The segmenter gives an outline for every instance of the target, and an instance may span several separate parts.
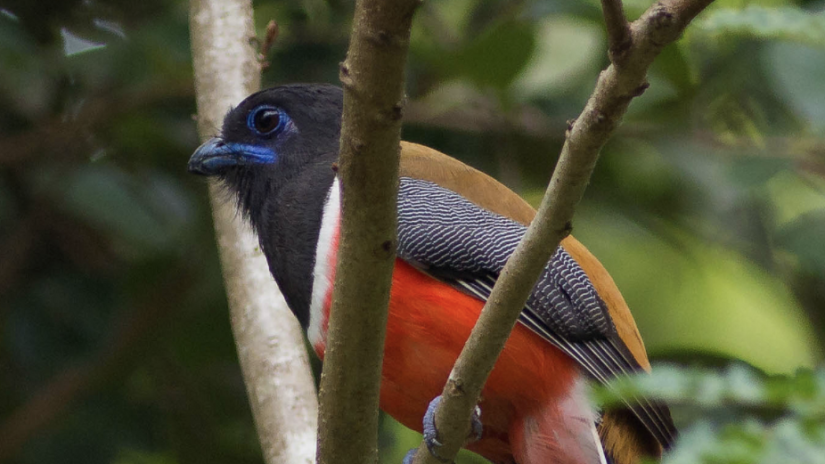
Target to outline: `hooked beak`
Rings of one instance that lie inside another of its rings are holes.
[[[227,142],[216,136],[203,144],[191,156],[188,165],[188,171],[195,174],[207,176],[221,175],[231,168],[238,166],[276,163],[277,156],[273,149],[263,146],[248,144]]]
[[[198,147],[190,158],[187,169],[191,173],[206,176],[218,175],[224,172],[229,168],[238,164],[238,158],[236,153],[230,145],[225,144],[223,140],[217,137],[209,140]]]

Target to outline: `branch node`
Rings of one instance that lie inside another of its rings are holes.
[[[459,379],[449,379],[447,385],[447,389],[444,391],[450,395],[448,396],[464,396],[466,393],[463,386],[463,382]]]
[[[562,230],[562,239],[563,239],[571,235],[573,230],[573,225],[572,220],[568,220],[570,221],[565,222],[564,226]]]
[[[622,60],[632,44],[630,26],[625,17],[621,0],[601,0],[608,41],[608,55],[612,63]]]
[[[611,62],[615,64],[621,62],[627,56],[628,52],[631,48],[633,42],[631,37],[629,33],[628,34],[624,41],[617,43],[611,45],[608,51],[608,56]]]
[[[645,80],[645,81],[634,90],[632,94],[632,97],[638,97],[642,95],[650,86],[649,82]]]
[[[574,128],[575,124],[577,120],[578,119],[574,118],[566,121],[567,126],[566,124],[565,137],[569,138]]]
[[[658,29],[669,27],[673,22],[674,17],[672,13],[668,7],[660,2],[657,5],[657,6],[653,12],[652,17],[653,25]]]
[[[403,117],[403,113],[404,107],[403,102],[397,102],[392,108],[389,113],[389,119],[392,121],[400,121]]]
[[[368,39],[372,40],[376,45],[385,47],[391,45],[392,41],[391,35],[387,32],[383,30],[380,30],[373,34],[368,35]]]
[[[599,125],[605,124],[604,123],[608,120],[607,116],[604,112],[597,109],[593,109],[592,111],[594,122]]]
[[[677,24],[677,19],[670,7],[659,1],[652,9],[646,21],[650,26],[649,37],[650,42],[658,47],[661,47],[675,40],[681,32],[681,28]]]
[[[381,259],[385,259],[389,258],[393,256],[394,248],[392,240],[386,240],[381,243],[379,247],[375,249],[374,254],[377,258]]]
[[[349,65],[346,61],[339,63],[339,79],[344,87],[348,90],[353,91],[355,86],[354,81],[351,75]]]
[[[364,149],[366,145],[366,144],[363,140],[352,137],[349,144],[352,151],[356,154],[360,154]]]

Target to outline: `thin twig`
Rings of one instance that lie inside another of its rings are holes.
[[[261,45],[259,55],[259,60],[262,69],[267,69],[270,65],[268,58],[272,48],[279,36],[279,24],[273,19],[269,21],[266,27],[266,32],[264,40]]]
[[[631,35],[630,26],[625,16],[621,0],[601,0],[604,18],[608,39],[608,55],[611,62],[615,64],[622,56],[625,51],[630,47],[631,41]]]
[[[468,437],[471,414],[479,398],[482,388],[518,317],[540,273],[561,241],[571,230],[574,210],[581,198],[594,168],[601,148],[612,134],[633,98],[641,94],[647,86],[646,75],[648,68],[664,46],[676,40],[690,21],[713,0],[663,0],[650,7],[631,27],[631,44],[623,57],[621,67],[612,64],[600,74],[596,87],[584,110],[577,120],[571,122],[560,158],[535,219],[502,272],[468,340],[451,373],[442,393],[444,398],[435,415],[438,440],[443,445],[439,452],[443,458],[452,459]],[[416,455],[415,464],[441,464],[427,449],[426,444],[422,442]]]

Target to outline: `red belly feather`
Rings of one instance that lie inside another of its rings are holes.
[[[440,394],[454,363],[473,327],[483,306],[482,302],[426,275],[397,258],[393,277],[385,349],[380,404],[382,409],[409,428],[421,432],[423,416],[430,401]],[[571,391],[580,372],[572,360],[547,342],[521,325],[517,325],[510,337],[482,392],[481,408],[484,431],[483,438],[467,447],[497,463],[514,462],[508,433],[514,419],[541,416],[548,407],[563,401]],[[323,357],[323,346],[315,346],[319,356]]]

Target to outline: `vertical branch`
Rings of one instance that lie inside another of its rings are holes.
[[[601,0],[603,12],[608,39],[608,54],[611,62],[615,63],[620,56],[630,47],[631,37],[631,31],[623,10],[622,0]]]
[[[270,275],[266,261],[250,228],[241,221],[232,204],[221,201],[219,187],[211,183],[210,192],[216,232],[231,315],[231,323],[246,387],[265,459],[268,464],[309,464],[314,462],[317,408],[313,381],[299,326]],[[191,0],[190,20],[198,113],[199,132],[202,139],[214,135],[227,111],[249,94],[259,89],[260,69],[251,40],[254,36],[251,0]]]
[[[620,58],[600,74],[596,87],[579,118],[570,124],[559,160],[536,216],[522,240],[502,271],[480,316],[446,383],[442,395],[444,399],[435,413],[435,422],[441,447],[439,453],[443,459],[452,459],[464,443],[470,430],[470,417],[484,385],[541,272],[561,241],[571,230],[574,210],[583,195],[602,148],[620,122],[632,99],[642,94],[647,87],[646,74],[653,61],[665,46],[676,40],[694,17],[713,0],[659,0],[630,26],[628,46]],[[438,464],[443,462],[429,453],[423,442],[416,453],[415,464]],[[618,22],[619,12],[605,10],[607,22]],[[619,34],[610,31],[612,45]],[[612,9],[619,4],[606,1]]]
[[[344,89],[344,103],[339,174],[342,185],[342,221],[334,290],[320,391],[318,462],[322,464],[341,463],[377,463],[377,426],[379,394],[390,285],[395,256],[396,230],[396,206],[405,67],[412,19],[419,0],[359,0],[356,4],[351,40],[346,59],[339,70]]]

